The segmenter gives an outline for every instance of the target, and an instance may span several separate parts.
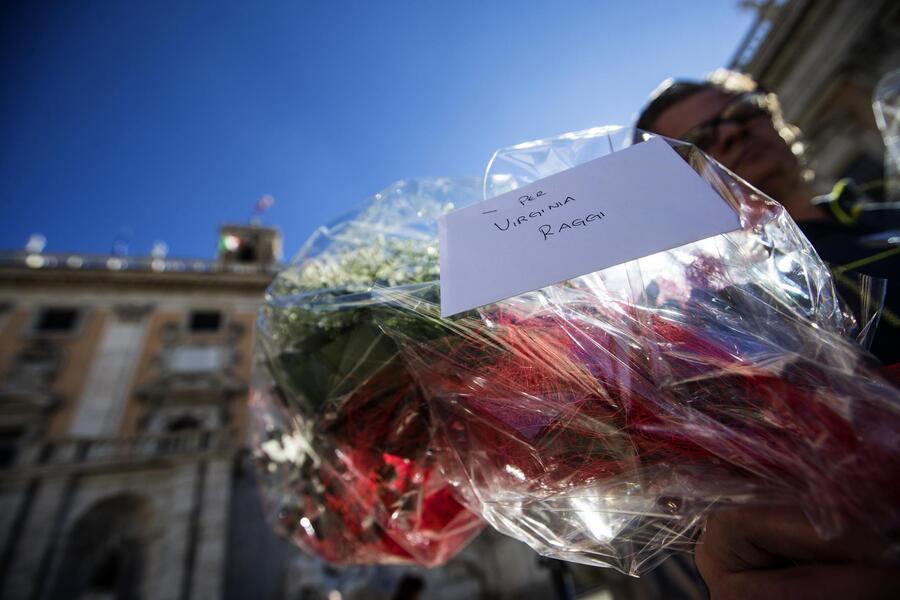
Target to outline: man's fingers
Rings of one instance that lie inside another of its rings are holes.
[[[724,574],[707,582],[712,600],[754,600],[764,598],[768,600],[799,600],[829,598],[864,598],[868,600],[890,599],[897,598],[900,591],[900,574],[882,569],[844,565],[809,565],[800,567],[762,571],[751,571]]]
[[[886,547],[884,540],[860,528],[849,528],[845,534],[830,540],[824,540],[817,534],[801,511],[795,508],[744,508],[718,511],[710,516],[697,549],[698,566],[705,561],[708,569],[715,566],[727,571],[776,568],[806,562],[858,562],[877,565]]]

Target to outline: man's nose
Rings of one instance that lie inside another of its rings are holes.
[[[717,138],[715,146],[709,152],[713,157],[727,167],[734,169],[741,153],[741,147],[748,133],[744,123],[731,122],[727,122],[720,123],[717,132]]]
[[[720,151],[726,155],[733,151],[734,146],[744,137],[747,131],[745,122],[726,121],[719,124],[718,137],[718,141],[717,145]]]

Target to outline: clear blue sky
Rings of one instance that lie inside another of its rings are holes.
[[[263,220],[281,228],[289,256],[312,231],[397,179],[420,176],[480,175],[493,151],[500,146],[597,125],[628,123],[651,89],[668,75],[698,76],[727,62],[754,16],[737,8],[737,0],[643,1],[320,1],[113,2],[5,2],[0,21],[0,249],[21,249],[32,231],[48,237],[47,251],[109,252],[116,234],[125,227],[133,230],[130,255],[147,255],[154,240],[166,240],[173,256],[213,257],[219,223],[246,220],[257,198],[267,193],[277,200]]]

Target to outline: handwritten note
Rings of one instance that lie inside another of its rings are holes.
[[[655,138],[529,184],[519,189],[445,215],[439,221],[442,316],[448,316],[589,273],[739,228],[739,220],[733,209],[661,139]]]

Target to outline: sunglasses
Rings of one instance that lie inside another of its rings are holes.
[[[760,116],[772,116],[772,111],[770,95],[758,92],[744,93],[727,105],[714,117],[694,127],[678,138],[682,141],[692,144],[705,151],[715,146],[718,141],[718,130],[720,125],[724,123],[744,123]]]

